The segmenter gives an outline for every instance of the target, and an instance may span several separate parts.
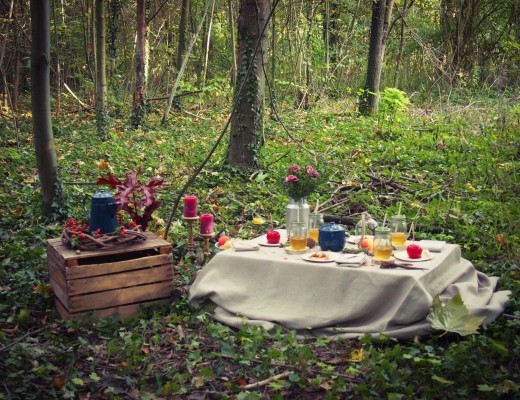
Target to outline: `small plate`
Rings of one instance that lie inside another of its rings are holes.
[[[346,241],[349,243],[354,244],[359,244],[360,240],[361,240],[361,236],[357,235],[354,235],[347,237]],[[365,237],[369,239],[372,238],[373,240],[373,236],[371,235],[365,235]]]
[[[268,247],[281,247],[281,242],[274,244],[269,243],[265,242],[261,242],[263,243],[257,243],[261,246]]]
[[[225,249],[220,247],[218,243],[219,242],[215,243],[215,246],[218,250],[223,251],[228,250],[233,248],[232,246],[229,248]]]
[[[407,253],[406,251],[396,252],[394,255],[395,258],[399,260],[411,262],[415,262],[426,261],[433,259],[433,255],[428,251],[424,249],[420,258],[410,258]]]
[[[311,257],[313,253],[309,253],[304,255],[302,258],[305,261],[319,263],[326,263],[335,262],[338,257],[338,254],[330,252],[321,252],[327,254],[328,258],[327,259],[313,258]]]
[[[300,250],[293,250],[289,247],[284,247],[284,250],[289,254],[304,254],[308,252],[309,248],[309,247],[304,248],[306,249]]]

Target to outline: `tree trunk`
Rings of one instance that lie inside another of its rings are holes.
[[[144,98],[146,83],[146,23],[145,0],[137,0],[136,5],[136,22],[137,30],[136,53],[136,78],[133,109],[133,123],[135,129],[140,126],[145,113],[144,102]]]
[[[51,123],[50,100],[50,25],[49,4],[48,0],[31,0],[31,20],[32,38],[31,49],[32,115],[34,144],[42,196],[41,207],[43,216],[50,217],[56,207],[61,207],[63,203],[59,184],[56,153],[54,147]]]
[[[407,0],[404,0],[403,6],[403,10],[401,16],[400,39],[399,43],[399,47],[394,76],[394,80],[393,85],[396,89],[398,86],[400,68],[403,54],[404,41],[404,37],[405,19],[407,15],[408,11],[408,7]]]
[[[96,46],[96,110],[97,128],[99,136],[104,139],[107,135],[108,127],[108,114],[106,101],[107,95],[106,68],[106,39],[105,34],[106,30],[105,7],[104,0],[96,0],[95,7]]]
[[[230,45],[231,53],[232,64],[231,79],[231,88],[236,84],[237,74],[237,69],[236,48],[235,29],[234,24],[233,7],[232,0],[228,0],[228,16],[231,35],[231,47]]]
[[[391,13],[391,8],[393,5],[393,0],[377,0],[372,3],[372,15],[368,61],[366,85],[360,99],[359,106],[359,110],[362,114],[367,115],[378,110],[378,104],[379,92],[382,67],[386,40],[389,32],[385,32],[385,21],[387,28]]]
[[[236,112],[232,115],[228,160],[229,165],[244,168],[254,168],[258,166],[258,156],[260,145],[260,134],[263,122],[263,103],[265,91],[265,82],[264,65],[266,60],[267,46],[267,29],[264,30],[269,11],[269,0],[241,0],[238,21],[238,77],[235,92],[236,97],[243,82],[244,86],[238,98],[234,98],[237,103]],[[253,63],[253,69],[244,82],[250,63]],[[255,53],[255,49],[258,42],[261,43]]]
[[[215,4],[215,0],[213,0],[212,3],[212,7],[210,15],[208,21],[207,32],[206,37],[204,62],[203,65],[202,77],[201,81],[203,85],[205,84],[207,77],[207,70],[208,66],[209,56],[211,45],[211,36],[213,20]]]
[[[56,72],[55,70],[56,78],[56,90],[57,88],[56,97],[57,101],[56,102],[56,106],[58,113],[61,108],[61,88],[62,90],[61,78],[60,43],[58,39],[57,25],[56,14],[56,9],[55,0],[52,1],[53,8],[53,15],[54,33],[56,52]]]
[[[190,0],[182,0],[181,13],[181,17],[179,25],[179,38],[177,54],[176,67],[177,71],[181,70],[182,61],[185,54],[186,50],[188,23],[190,7]]]

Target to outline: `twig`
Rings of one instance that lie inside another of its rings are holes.
[[[260,381],[250,384],[242,386],[240,386],[241,391],[242,390],[246,390],[255,389],[266,385],[273,381],[283,379],[287,377],[294,372],[291,371],[287,371],[270,377],[264,380]]]
[[[41,328],[31,331],[30,331],[16,339],[2,348],[1,347],[0,352],[5,351],[29,336],[36,334],[42,331],[50,328],[53,329],[57,327],[57,324],[52,323],[54,324],[47,325]]]
[[[520,319],[520,316],[518,316],[507,314],[503,314],[504,317],[511,319]]]
[[[183,109],[181,109],[181,113],[182,112],[186,114],[195,118],[202,119],[202,120],[211,121],[211,119],[194,114]]]

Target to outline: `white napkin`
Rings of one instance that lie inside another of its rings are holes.
[[[235,251],[254,251],[259,250],[259,246],[256,244],[246,242],[242,241],[236,241],[232,243],[232,244]]]
[[[358,254],[344,254],[339,257],[336,261],[337,264],[341,266],[354,267],[356,268],[361,266],[362,265],[366,262],[367,258],[366,254],[362,253]]]
[[[430,240],[422,240],[418,242],[420,243],[419,244],[423,249],[428,250],[432,252],[441,252],[446,244],[446,242],[444,241]]]

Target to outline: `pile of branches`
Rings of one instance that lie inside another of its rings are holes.
[[[145,235],[139,226],[128,228],[116,234],[105,234],[98,237],[92,236],[88,231],[84,230],[79,231],[68,228],[62,229],[61,240],[67,246],[79,250],[93,250],[103,248],[111,248],[139,241],[143,241],[147,239]]]

